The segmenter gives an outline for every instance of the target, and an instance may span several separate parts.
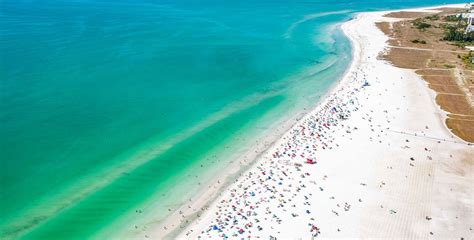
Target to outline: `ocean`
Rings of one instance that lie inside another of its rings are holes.
[[[447,3],[439,0],[287,1],[273,0],[251,1],[178,0],[174,1],[114,0],[46,0],[40,1],[2,0],[0,7],[0,238],[5,239],[107,239],[121,237],[136,238],[136,226],[151,228],[177,207],[184,204],[241,154],[252,150],[256,142],[270,134],[277,135],[273,129],[312,108],[343,74],[351,60],[351,45],[338,26],[358,12],[435,5]]]

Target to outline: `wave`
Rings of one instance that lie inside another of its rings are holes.
[[[289,28],[287,30],[284,35],[285,38],[288,39],[292,38],[293,31],[301,24],[314,19],[322,17],[331,15],[335,15],[344,14],[352,12],[351,10],[342,10],[340,11],[334,11],[322,13],[318,13],[310,14],[305,16],[301,19],[291,24]]]

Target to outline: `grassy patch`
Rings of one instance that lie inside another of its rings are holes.
[[[469,51],[469,53],[461,55],[458,55],[461,59],[467,68],[472,69],[474,69],[473,58],[474,60],[474,53],[471,51]]]
[[[431,27],[431,24],[425,22],[423,19],[419,18],[414,20],[413,19],[412,23],[414,27],[422,31],[423,31],[428,28]]]
[[[456,67],[453,65],[447,64],[442,65],[446,68],[451,69]]]
[[[438,15],[431,15],[433,16],[429,16],[425,17],[425,19],[433,21],[439,20],[440,18],[440,16]]]

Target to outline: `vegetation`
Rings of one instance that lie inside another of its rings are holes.
[[[455,66],[453,65],[448,64],[444,64],[444,67],[447,68],[452,69],[450,68],[455,68]]]
[[[450,41],[454,41],[464,43],[469,43],[474,42],[474,32],[465,33],[464,28],[462,25],[457,25],[455,26],[446,26],[444,35],[443,40]]]
[[[432,21],[435,21],[440,19],[439,15],[431,15],[433,16],[428,16],[424,18],[430,20]]]
[[[462,15],[458,14],[460,15],[449,15],[444,18],[446,22],[457,22],[454,24],[444,24],[443,27],[445,30],[443,38],[443,40],[448,41],[454,42],[453,44],[460,47],[464,47],[465,45],[470,44],[474,42],[474,32],[466,33],[465,30],[467,26],[466,20],[462,18]]]
[[[431,24],[429,24],[423,21],[424,20],[420,18],[413,20],[413,25],[418,29],[422,31],[426,29],[427,28],[431,27]]]
[[[473,51],[469,51],[469,53],[465,54],[464,54],[461,56],[459,56],[462,60],[465,65],[469,68],[474,68],[474,62],[473,64],[474,59],[474,55]]]
[[[426,41],[424,40],[414,39],[416,40],[412,40],[411,42],[416,44],[420,43],[418,44],[426,44]]]
[[[450,22],[459,22],[463,20],[461,15],[460,14],[458,15],[449,15],[444,18],[445,21]]]

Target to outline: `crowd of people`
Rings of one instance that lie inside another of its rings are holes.
[[[355,56],[356,62],[342,81],[315,109],[300,120],[244,173],[239,176],[210,206],[206,206],[192,225],[183,224],[183,236],[202,239],[274,239],[298,237],[306,239],[322,236],[388,236],[403,238],[428,238],[442,233],[434,230],[432,223],[441,220],[430,210],[438,202],[432,202],[434,191],[447,191],[451,194],[462,185],[434,182],[434,173],[449,175],[452,171],[445,171],[442,157],[451,164],[456,158],[455,145],[464,143],[443,138],[444,134],[432,112],[419,117],[419,101],[426,103],[425,89],[421,89],[410,74],[391,68],[377,58],[386,38],[377,39],[373,42],[356,39],[360,43],[360,56]],[[457,222],[450,227],[465,231],[465,225],[456,208],[451,208],[452,215],[445,215],[444,222]],[[367,36],[351,33],[352,37],[363,38]],[[353,223],[363,220],[363,228]],[[444,206],[455,201],[451,198]],[[351,27],[349,31],[359,31]],[[468,231],[473,231],[470,225]]]
[[[229,192],[229,196],[224,196],[218,203],[217,210],[214,214],[215,218],[199,236],[203,239],[214,238],[227,238],[231,237],[258,238],[267,233],[273,232],[278,233],[278,229],[266,223],[271,222],[277,224],[295,219],[308,222],[308,236],[317,237],[321,232],[317,224],[317,216],[313,215],[309,208],[304,209],[294,206],[295,198],[304,198],[303,203],[306,207],[311,205],[312,191],[324,191],[323,187],[317,184],[312,175],[317,174],[318,156],[318,151],[335,148],[338,144],[333,144],[333,133],[337,126],[344,127],[344,123],[359,106],[356,93],[369,85],[362,75],[364,75],[363,70],[353,71],[348,79],[353,83],[341,85],[312,112],[286,133],[279,143],[259,161],[258,165],[238,179]],[[344,211],[350,211],[350,205],[345,202]],[[346,132],[354,130],[347,127]],[[267,206],[277,206],[273,208]],[[189,230],[189,234],[194,230]]]

